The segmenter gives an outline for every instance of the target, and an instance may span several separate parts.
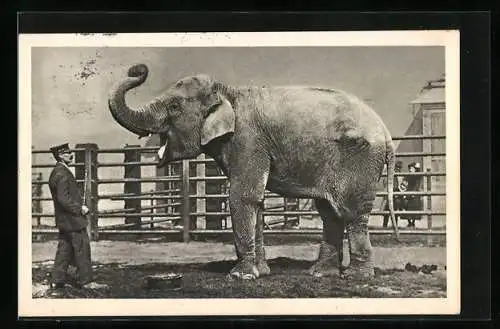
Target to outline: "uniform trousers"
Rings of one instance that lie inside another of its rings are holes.
[[[92,281],[92,273],[91,254],[90,241],[86,229],[81,229],[83,230],[71,232],[59,232],[58,243],[52,274],[52,283],[63,283],[67,282],[67,271],[70,264],[75,266],[77,269],[77,282],[82,285]]]

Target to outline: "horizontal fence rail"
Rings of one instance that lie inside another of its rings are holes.
[[[69,166],[75,169],[75,175],[90,210],[90,231],[93,239],[98,239],[100,234],[116,235],[139,234],[180,234],[184,241],[189,241],[193,236],[202,235],[232,234],[232,230],[226,226],[232,218],[229,209],[228,178],[218,170],[213,159],[204,156],[194,159],[171,162],[165,169],[157,169],[156,151],[160,148],[155,146],[147,147],[128,145],[123,148],[108,148],[100,149],[94,144],[79,144],[71,150],[75,153],[75,162]],[[434,206],[433,198],[445,198],[447,193],[442,189],[433,189],[433,179],[441,179],[441,187],[447,174],[443,171],[433,170],[427,166],[420,172],[401,171],[395,173],[395,177],[413,177],[422,179],[423,189],[393,193],[394,198],[418,198],[422,204],[421,210],[395,209],[395,214],[401,219],[416,216],[417,220],[426,217],[428,227],[421,229],[405,228],[399,232],[404,235],[423,235],[432,236],[445,234],[443,227],[432,228],[433,217],[446,216],[446,212]],[[262,213],[265,220],[265,234],[321,234],[321,227],[292,229],[289,224],[320,217],[311,200],[299,198],[286,197],[266,190],[265,197],[265,208]],[[51,204],[51,194],[39,192],[48,184],[48,173],[43,178],[40,173],[32,182],[32,217],[38,223],[32,226],[34,235],[47,234],[57,232],[53,224],[41,225],[42,218],[53,219],[53,211],[42,210],[41,203]],[[423,163],[424,159],[441,159],[446,156],[446,152],[400,152],[395,154],[397,159],[414,158]],[[409,136],[394,137],[393,141],[444,140],[446,136],[431,136],[413,135]],[[101,174],[98,170],[114,170],[113,168],[124,168],[122,177],[110,177]],[[370,231],[374,234],[393,234],[392,228],[370,225]],[[32,161],[33,172],[40,170],[48,171],[55,165],[51,163],[39,163]],[[370,216],[388,217],[389,213],[386,208],[375,206]],[[104,186],[116,186],[122,184],[123,188],[121,193],[99,192]],[[124,156],[123,161],[112,160],[99,161],[99,155],[115,156],[120,154]],[[385,186],[376,191],[376,197],[382,201],[386,200],[388,193]],[[100,209],[102,201],[122,204],[114,209]],[[144,176],[140,171],[148,169],[147,166],[158,172],[152,176]],[[50,154],[50,150],[32,150],[32,156]],[[155,184],[154,190],[143,191],[144,184]],[[105,221],[122,219],[123,223],[106,225]],[[386,184],[387,173],[384,169],[380,179]]]
[[[167,229],[143,230],[131,229],[122,229],[128,226],[123,225],[123,226],[110,227],[110,229],[103,229],[99,231],[101,234],[112,235],[176,235],[180,236],[183,234],[183,230]],[[285,230],[264,230],[264,235],[314,235],[318,236],[322,235],[322,229],[311,229],[289,230],[283,229]],[[410,235],[441,236],[447,233],[443,230],[435,230],[431,231],[425,230],[401,230],[400,235]],[[216,230],[190,230],[188,234],[192,236],[199,235],[232,235],[233,231],[228,229]],[[369,233],[371,234],[390,235],[394,231],[386,229],[377,229]],[[55,234],[59,232],[55,229],[37,229],[35,233],[38,234]]]
[[[316,211],[264,211],[261,213],[265,216],[288,215],[305,215],[303,216],[311,215],[316,216],[320,214]],[[102,212],[98,214],[108,217],[128,217],[126,216],[134,217],[139,216],[147,217],[152,214],[148,212],[129,213],[123,209],[120,209],[124,213]],[[439,215],[443,216],[447,213],[436,211],[393,211],[397,215]],[[190,212],[188,216],[206,216],[210,215],[223,216],[230,216],[230,212]],[[32,216],[37,217],[54,217],[54,213],[32,213]],[[170,213],[154,213],[154,217],[177,217]],[[389,211],[372,211],[370,215],[389,215]],[[181,205],[179,202],[177,206]],[[167,206],[173,206],[172,204]],[[147,209],[146,207],[142,209]]]

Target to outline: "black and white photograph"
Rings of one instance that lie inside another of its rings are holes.
[[[181,315],[459,314],[460,310],[460,242],[459,161],[460,157],[459,32],[451,30],[406,31],[82,34],[20,34],[19,44],[19,313],[26,316]]]

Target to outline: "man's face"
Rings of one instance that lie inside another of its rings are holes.
[[[59,156],[61,160],[62,161],[67,164],[71,163],[73,160],[73,154],[71,152],[67,151],[64,152],[60,153],[59,152]]]
[[[410,173],[411,172],[415,172],[416,171],[415,166],[414,168],[413,166],[409,168]]]

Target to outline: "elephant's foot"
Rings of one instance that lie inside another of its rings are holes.
[[[338,276],[340,272],[338,258],[338,254],[335,248],[331,245],[325,242],[321,242],[318,260],[309,268],[308,272],[309,274],[317,277],[332,276]]]
[[[362,216],[356,224],[348,227],[348,234],[350,242],[350,262],[348,267],[342,272],[342,277],[348,279],[368,279],[374,276],[374,257],[367,227],[367,223],[368,221],[367,216]]]
[[[314,265],[309,268],[308,273],[313,276],[318,277],[339,276],[340,272],[340,271],[337,265],[332,259],[328,259],[330,260],[325,260],[316,262]]]
[[[229,278],[234,278],[246,280],[250,280],[257,279],[259,276],[259,272],[256,265],[252,262],[250,261],[242,260],[237,263],[231,270],[229,274]]]
[[[341,277],[342,279],[351,280],[364,280],[369,279],[374,277],[374,272],[372,268],[371,270],[365,269],[360,271],[360,270],[355,269],[351,268],[347,268],[341,273]]]
[[[345,279],[363,280],[372,278],[375,275],[374,270],[374,266],[372,258],[366,261],[362,261],[354,259],[351,259],[350,265],[342,271],[341,277]]]
[[[259,277],[264,276],[270,275],[271,271],[265,259],[261,259],[263,260],[257,260],[256,266],[257,268]]]

